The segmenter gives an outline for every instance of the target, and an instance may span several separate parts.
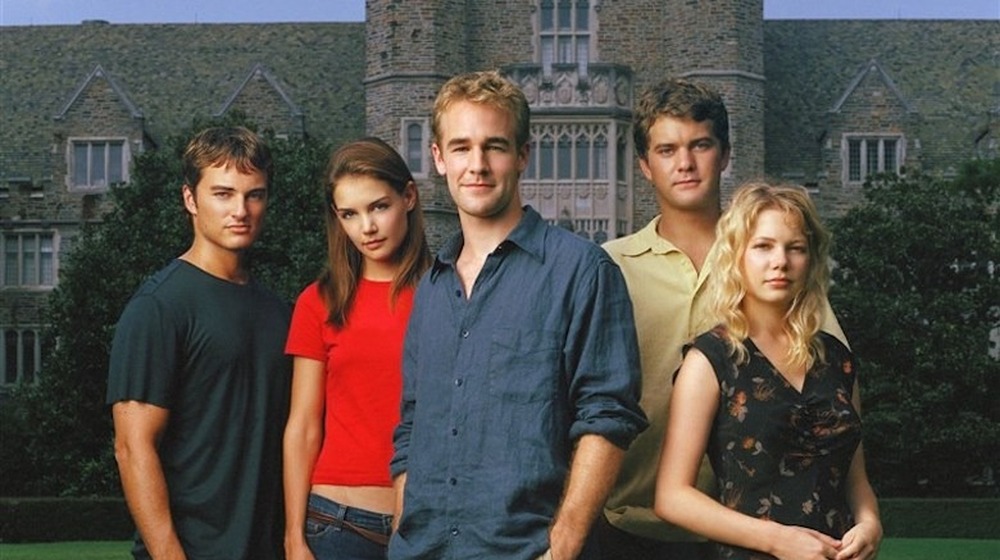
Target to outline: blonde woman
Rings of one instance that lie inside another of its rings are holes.
[[[875,557],[882,535],[877,502],[864,467],[856,361],[847,346],[821,329],[827,295],[829,238],[804,188],[753,183],[740,188],[718,224],[717,244],[710,256],[712,303],[720,324],[693,341],[676,376],[656,489],[655,511],[661,518],[716,541],[718,558],[839,559],[866,559]],[[720,494],[713,499],[694,487],[700,460],[707,451],[718,480]]]

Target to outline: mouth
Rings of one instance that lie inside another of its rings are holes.
[[[784,278],[778,278],[776,279],[766,280],[765,283],[766,285],[777,288],[787,288],[791,283],[790,279]]]
[[[375,250],[382,246],[386,239],[378,239],[376,240],[372,240],[364,242],[363,245],[366,249],[371,250]]]
[[[683,188],[692,188],[697,187],[701,183],[700,179],[694,178],[688,178],[690,179],[685,179],[674,182],[674,185]]]
[[[250,233],[251,229],[249,225],[243,224],[228,226],[227,230],[228,228],[232,232],[236,234],[246,234]]]

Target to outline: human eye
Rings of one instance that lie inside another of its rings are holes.
[[[262,189],[260,190],[256,190],[249,193],[248,198],[256,200],[267,200],[267,191]]]
[[[376,203],[372,208],[376,211],[384,211],[390,208],[390,203],[386,201]]]
[[[674,154],[675,150],[673,146],[661,146],[656,149],[656,154],[663,157],[668,157]]]
[[[340,211],[338,215],[339,215],[340,219],[345,220],[352,218],[355,214],[353,211],[347,210],[342,210],[344,211]]]
[[[702,152],[710,150],[714,147],[714,143],[707,139],[702,139],[704,140],[697,141],[694,146],[694,150]]]

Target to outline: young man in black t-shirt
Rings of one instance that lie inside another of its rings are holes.
[[[117,325],[111,353],[107,402],[111,404],[115,431],[115,451],[125,496],[138,531],[133,553],[136,558],[177,558],[276,559],[282,557],[281,441],[289,400],[290,363],[282,350],[290,314],[289,306],[254,281],[245,267],[243,255],[259,235],[267,207],[273,165],[266,144],[252,131],[237,127],[207,129],[196,136],[185,150],[183,200],[193,225],[194,241],[188,250],[145,282],[130,300]]]

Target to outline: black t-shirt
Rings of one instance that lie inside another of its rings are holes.
[[[281,440],[290,401],[290,360],[282,351],[290,320],[290,306],[253,281],[243,285],[223,281],[178,258],[146,281],[128,304],[117,325],[110,360],[107,403],[133,399],[168,409],[170,416],[159,449],[167,483],[173,520],[189,559],[280,558],[282,550]],[[146,556],[141,541],[137,538],[135,555]]]

